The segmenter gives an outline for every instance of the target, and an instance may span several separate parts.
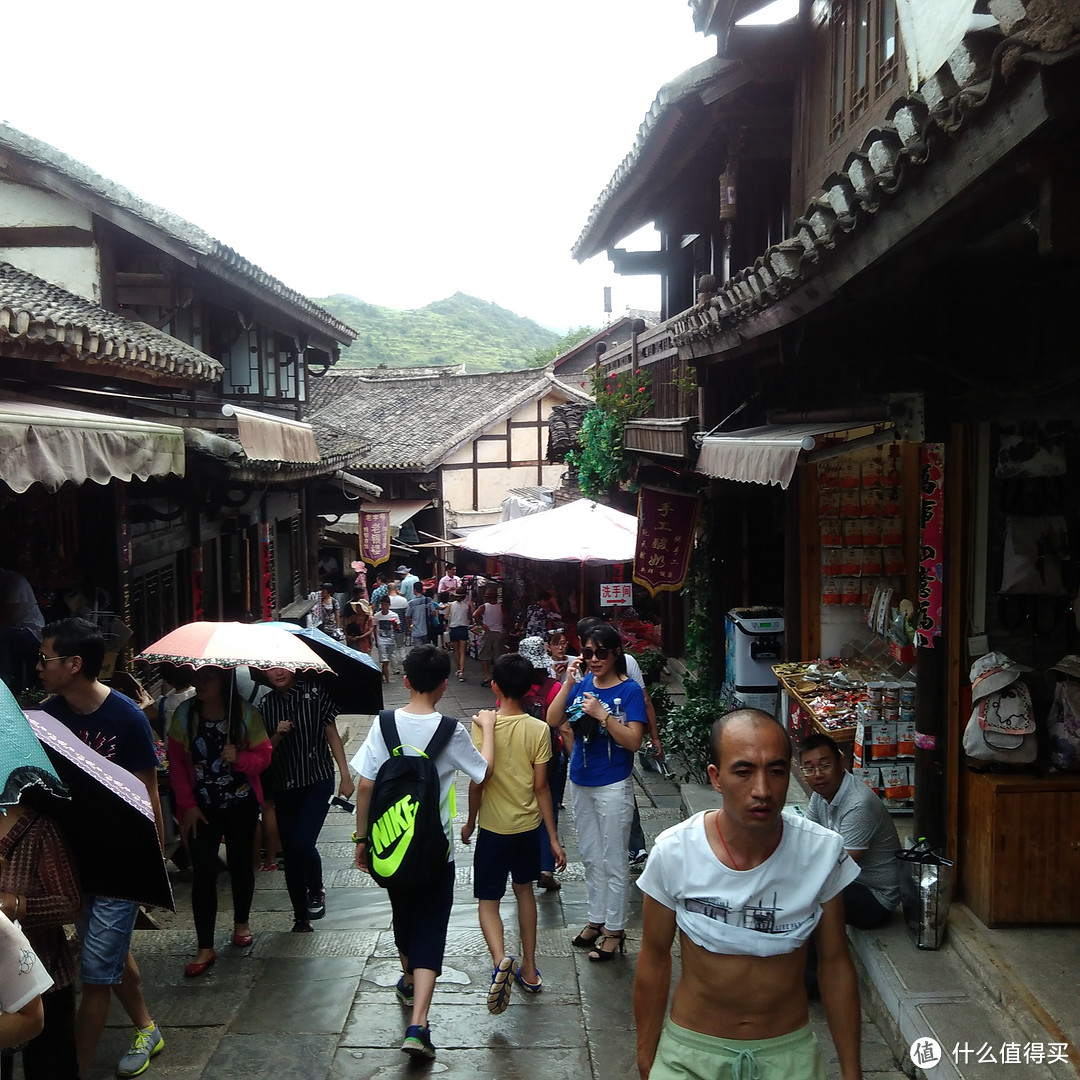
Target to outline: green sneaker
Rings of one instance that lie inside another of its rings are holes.
[[[148,1028],[135,1029],[130,1049],[119,1061],[116,1072],[118,1077],[126,1078],[139,1076],[148,1069],[151,1058],[160,1053],[164,1046],[164,1040],[156,1023],[152,1022]]]
[[[431,1041],[430,1032],[430,1027],[422,1027],[418,1025],[410,1025],[407,1029],[401,1050],[414,1058],[432,1060],[436,1057],[436,1051]]]

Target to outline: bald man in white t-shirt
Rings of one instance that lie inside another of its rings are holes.
[[[725,1076],[737,1069],[765,1080],[825,1080],[822,1058],[808,1020],[807,998],[803,982],[807,941],[813,933],[817,941],[822,997],[844,1080],[860,1080],[860,1011],[856,974],[847,947],[841,890],[859,874],[838,833],[784,812],[792,752],[787,734],[773,717],[757,710],[738,710],[714,724],[709,780],[723,799],[723,809],[699,813],[660,834],[638,884],[644,893],[642,945],[633,994],[641,1080]],[[671,949],[677,928],[680,936],[681,972],[665,1022],[671,974]]]

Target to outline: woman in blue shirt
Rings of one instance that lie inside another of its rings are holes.
[[[579,658],[569,665],[563,686],[548,708],[547,722],[556,728],[568,720],[573,739],[569,771],[571,798],[580,851],[585,868],[588,899],[588,924],[573,940],[573,945],[590,949],[589,960],[607,961],[623,950],[628,905],[629,867],[626,855],[634,806],[632,772],[633,754],[640,748],[647,723],[643,692],[636,682],[628,678],[621,639],[616,628],[601,623],[588,632]]]

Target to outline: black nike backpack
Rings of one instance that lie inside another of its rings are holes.
[[[455,718],[443,716],[421,755],[405,755],[399,736],[393,710],[382,710],[379,715],[381,731],[390,756],[380,767],[375,779],[369,809],[368,865],[373,878],[380,886],[397,891],[426,888],[437,879],[447,862],[449,842],[441,822],[439,778],[435,760],[449,742],[458,723]]]

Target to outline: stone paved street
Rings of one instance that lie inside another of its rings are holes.
[[[216,964],[204,978],[185,980],[181,971],[195,950],[188,885],[174,879],[178,913],[154,913],[162,929],[137,931],[134,949],[143,972],[149,1008],[163,1029],[166,1045],[145,1075],[156,1079],[273,1077],[277,1080],[361,1080],[426,1071],[451,1077],[509,1080],[566,1077],[628,1080],[636,1074],[631,998],[640,922],[640,893],[634,887],[626,956],[606,966],[592,964],[569,940],[586,921],[585,888],[570,811],[563,812],[559,830],[570,861],[559,892],[539,892],[538,962],[546,987],[537,997],[515,992],[506,1013],[492,1017],[485,1005],[491,966],[471,894],[471,849],[456,843],[457,887],[443,974],[437,985],[430,1021],[438,1056],[435,1064],[418,1068],[398,1050],[407,1020],[392,991],[399,974],[390,927],[390,909],[384,892],[353,867],[352,816],[332,809],[321,836],[328,914],[311,935],[291,935],[292,921],[282,872],[258,873],[252,918],[255,945],[242,951],[231,947],[231,902],[223,873]],[[649,776],[637,794],[648,841],[679,818],[679,791],[670,781]],[[90,1080],[110,1077],[131,1033],[125,1016],[115,1002]],[[468,683],[453,681],[441,706],[461,718],[492,702],[489,692],[480,687],[479,666],[470,660]],[[863,1019],[863,1065],[875,1080],[898,1080],[902,1075],[875,1026]],[[342,717],[349,730],[348,755],[361,744],[371,717]],[[829,1076],[838,1076],[820,1003],[810,1013],[830,1062]],[[513,894],[502,907],[511,952],[517,940]],[[403,704],[406,694],[397,686],[388,689],[387,705]],[[458,781],[459,822],[466,808],[465,786]]]

